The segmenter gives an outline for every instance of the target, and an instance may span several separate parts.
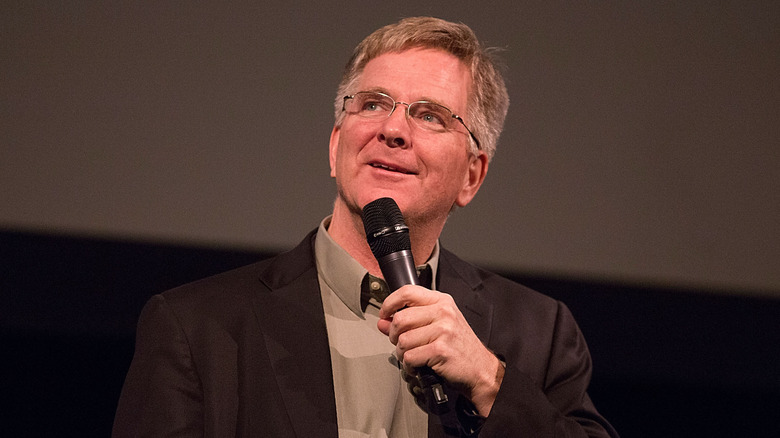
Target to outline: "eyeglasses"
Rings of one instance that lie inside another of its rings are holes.
[[[429,131],[438,132],[446,132],[454,129],[454,119],[461,123],[468,132],[479,150],[481,148],[480,143],[472,132],[465,124],[462,118],[443,105],[427,101],[419,101],[408,103],[396,101],[388,95],[380,92],[362,91],[352,95],[344,96],[342,110],[349,114],[371,119],[383,119],[392,115],[397,105],[401,104],[406,106],[406,115],[416,126]]]

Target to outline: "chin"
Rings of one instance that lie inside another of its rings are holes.
[[[361,194],[358,198],[361,208],[367,204],[377,199],[386,197],[394,199],[403,212],[406,204],[406,197],[397,190],[389,189],[374,189]]]
[[[387,197],[394,199],[399,205],[403,212],[402,202],[399,201],[397,192],[393,192],[392,190],[373,190],[350,194],[342,192],[339,196],[337,202],[343,203],[347,208],[355,214],[362,215],[362,210],[364,206],[380,198]]]

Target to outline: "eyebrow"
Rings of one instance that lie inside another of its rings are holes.
[[[434,98],[430,98],[425,96],[423,96],[409,103],[424,101],[440,105],[446,108],[450,109],[450,106],[449,106]],[[397,99],[393,96],[391,92],[386,89],[382,87],[374,87],[366,89],[361,91],[372,92],[377,92],[385,94],[391,97],[397,101]]]
[[[373,87],[360,91],[367,92],[377,92],[389,95],[391,95],[391,94],[387,89],[380,87]]]

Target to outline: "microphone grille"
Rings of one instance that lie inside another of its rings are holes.
[[[394,199],[385,197],[371,202],[363,208],[363,221],[368,243],[375,257],[380,258],[392,253],[404,250],[411,250],[410,237],[401,212]]]

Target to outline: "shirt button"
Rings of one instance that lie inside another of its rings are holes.
[[[371,289],[375,291],[381,290],[380,289],[381,287],[380,283],[376,281],[372,281],[370,285]]]

